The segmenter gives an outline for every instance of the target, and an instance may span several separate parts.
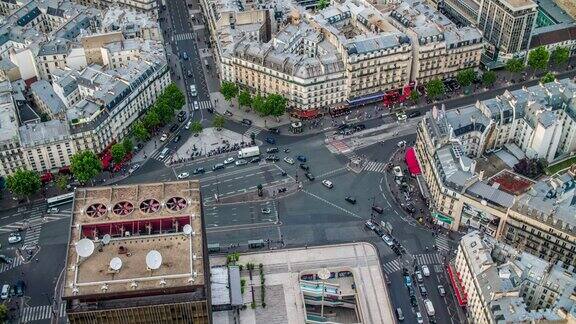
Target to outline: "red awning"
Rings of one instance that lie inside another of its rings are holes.
[[[409,171],[412,176],[420,175],[421,174],[421,170],[413,147],[408,147],[405,154],[405,160],[407,164],[408,168]]]
[[[314,109],[310,110],[299,110],[297,111],[297,115],[301,118],[313,118],[317,116],[318,115],[318,111]]]
[[[45,183],[48,182],[52,181],[53,179],[54,178],[52,173],[48,172],[46,172],[40,176],[41,181]]]
[[[458,275],[454,270],[451,264],[448,264],[447,271],[456,296],[460,306],[466,306],[467,304],[467,297],[466,293],[461,285],[459,276]]]

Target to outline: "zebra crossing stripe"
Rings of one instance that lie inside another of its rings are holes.
[[[369,161],[364,168],[365,171],[370,171],[382,173],[385,172],[386,168],[386,163],[382,162],[379,162]]]
[[[183,33],[181,34],[177,34],[173,36],[173,39],[177,41],[191,40],[194,39],[194,34],[192,33]]]
[[[2,264],[0,267],[0,273],[2,273],[12,269],[23,264],[23,262],[21,258],[16,256],[16,257],[13,258],[13,262],[10,264]]]
[[[251,126],[244,134],[244,136],[250,136],[251,133],[255,133],[253,134],[257,135],[263,130],[255,126]]]
[[[52,309],[51,305],[44,305],[40,306],[28,307],[24,308],[22,318],[22,322],[25,323],[32,321],[44,320],[45,319],[51,318],[52,314]]]
[[[394,272],[398,271],[402,268],[398,259],[395,259],[383,265],[383,267],[385,271],[386,274],[390,274]]]

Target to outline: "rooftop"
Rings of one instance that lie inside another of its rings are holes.
[[[143,291],[160,294],[170,291],[183,291],[205,283],[203,245],[203,235],[199,181],[180,181],[176,182],[143,184],[108,187],[84,188],[76,190],[73,207],[65,281],[64,298],[73,299],[83,296],[98,295],[103,299],[113,299],[117,294],[141,295]],[[97,249],[82,258],[78,251],[82,254],[82,247],[87,241],[93,242]],[[151,253],[161,256],[151,263]],[[186,234],[186,225],[190,225],[191,234]],[[119,267],[112,266],[112,262],[120,263]],[[120,261],[111,261],[119,257]],[[110,237],[107,243],[105,237]]]
[[[5,81],[0,83],[0,142],[10,141],[17,137],[18,133],[18,121],[11,93],[12,89],[9,81]]]
[[[45,80],[41,80],[36,82],[31,85],[31,90],[34,95],[49,109],[49,113],[54,116],[65,112],[66,107],[58,95],[57,95],[49,82]]]

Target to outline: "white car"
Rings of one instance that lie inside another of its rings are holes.
[[[194,101],[194,110],[199,110],[200,109],[199,106],[198,102],[196,101]]]
[[[10,244],[14,244],[20,242],[22,239],[20,235],[21,234],[15,233],[11,233],[9,236],[8,241]]]
[[[262,214],[269,214],[271,213],[271,209],[269,208],[262,208],[261,211]]]
[[[402,140],[403,141],[399,141],[397,144],[398,147],[405,147],[407,143],[406,141]]]
[[[430,276],[430,271],[427,265],[422,265],[422,267],[421,267],[423,275],[426,277]]]
[[[190,122],[189,120],[185,126],[185,129],[188,130],[190,129],[192,123],[191,119]]]
[[[224,164],[230,164],[234,162],[236,160],[232,157],[228,158],[224,160]]]
[[[47,214],[54,214],[59,212],[59,209],[55,207],[51,207],[53,208],[49,208],[47,211]]]
[[[236,161],[235,164],[237,166],[239,166],[244,165],[248,163],[248,161],[244,159],[240,159]]]
[[[330,189],[333,188],[333,183],[331,181],[327,180],[323,180],[322,183],[324,186]]]
[[[163,142],[167,140],[168,136],[166,133],[163,133],[160,139],[161,142]]]
[[[395,245],[394,244],[392,240],[389,236],[385,235],[382,235],[382,238],[385,243],[389,246],[391,247]]]
[[[397,177],[403,177],[403,175],[402,170],[400,166],[395,166],[393,169],[394,175]]]
[[[292,158],[288,157],[285,157],[283,160],[287,163],[293,165],[295,162]]]
[[[180,173],[177,177],[179,179],[184,179],[189,177],[189,173],[187,172],[182,172],[184,173]]]
[[[133,165],[132,165],[129,170],[130,175],[131,174],[137,170],[140,166],[141,165],[137,163]]]
[[[420,312],[416,312],[417,323],[420,324],[424,323],[423,318]]]
[[[407,119],[407,115],[402,113],[397,113],[396,116],[397,116],[397,120],[400,122],[405,121]]]

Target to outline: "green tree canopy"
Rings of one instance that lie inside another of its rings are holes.
[[[2,323],[7,319],[8,315],[8,309],[6,305],[4,304],[0,304],[0,322],[2,322]]]
[[[152,108],[145,116],[143,120],[143,125],[149,130],[154,128],[159,125],[160,125],[160,118],[156,110]]]
[[[238,96],[238,101],[240,106],[249,107],[251,107],[252,101],[252,97],[250,93],[248,91],[244,90],[240,92]]]
[[[98,158],[96,154],[92,151],[86,150],[87,151],[82,151],[72,156],[71,161],[70,167],[72,172],[76,179],[82,183],[85,183],[91,180],[97,175],[101,172],[102,167],[101,162]]]
[[[418,91],[415,89],[410,92],[409,99],[415,104],[417,104],[418,103],[420,99],[420,95]]]
[[[192,133],[196,134],[202,132],[203,128],[202,124],[200,122],[196,121],[194,121],[191,125],[190,129]],[[222,124],[221,128],[223,126]]]
[[[162,100],[163,101],[158,101],[153,109],[157,114],[159,118],[161,124],[167,124],[172,121],[172,120],[174,116],[174,111],[171,106],[166,101]]]
[[[541,76],[540,82],[544,84],[547,83],[552,82],[556,79],[555,74],[551,72],[547,72],[542,78]]]
[[[512,73],[519,73],[523,71],[525,67],[523,60],[516,58],[510,58],[506,63],[506,70]]]
[[[434,80],[430,80],[426,86],[426,91],[429,98],[434,100],[445,93],[445,89],[444,85],[442,81],[438,79],[432,79]]]
[[[569,58],[569,50],[568,48],[561,46],[557,46],[552,52],[550,56],[550,60],[557,66],[563,64],[567,62]]]
[[[166,99],[171,106],[172,110],[172,111],[179,110],[184,106],[185,102],[185,96],[175,83],[171,83],[171,84],[167,86],[163,93],[161,94],[160,98],[165,99]]]
[[[482,83],[486,86],[492,86],[496,81],[496,77],[497,79],[496,73],[493,71],[486,71],[482,76]]]
[[[542,70],[547,68],[549,62],[550,54],[546,49],[545,47],[541,46],[540,46],[535,49],[529,52],[528,57],[528,65],[535,70]]]
[[[278,94],[270,94],[266,97],[267,115],[271,115],[277,117],[278,117],[284,114],[286,109],[287,99],[282,96]]]
[[[317,8],[320,10],[327,8],[330,4],[330,0],[319,0],[318,5],[317,3]]]
[[[132,141],[128,138],[127,138],[123,140],[122,145],[126,153],[127,154],[132,152],[133,150],[134,145]]]
[[[230,101],[238,95],[239,90],[236,84],[227,81],[223,81],[221,85],[221,92],[224,97],[226,101]]]
[[[149,131],[147,129],[142,121],[136,121],[138,122],[134,123],[133,129],[133,133],[134,137],[140,141],[145,141],[149,139],[150,135]]]
[[[225,119],[224,117],[220,115],[216,115],[213,120],[213,126],[217,128],[219,131],[223,126],[224,128],[225,123]]]
[[[461,71],[456,75],[456,79],[459,84],[463,87],[466,87],[471,85],[474,81],[476,77],[476,71],[473,69],[469,68]]]
[[[22,198],[27,198],[29,201],[29,197],[34,194],[40,189],[41,185],[40,177],[36,172],[22,169],[18,169],[15,173],[7,177],[7,188],[16,196]]]
[[[114,162],[116,163],[120,163],[124,157],[125,157],[126,153],[124,146],[123,147],[122,143],[115,143],[111,148],[111,154]]]
[[[56,176],[55,181],[57,187],[61,190],[66,190],[69,183],[69,177],[66,175],[60,174]]]
[[[266,99],[262,96],[260,94],[256,94],[258,95],[254,96],[252,102],[252,106],[254,110],[255,111],[261,115],[264,116],[266,111]]]

